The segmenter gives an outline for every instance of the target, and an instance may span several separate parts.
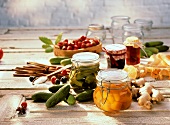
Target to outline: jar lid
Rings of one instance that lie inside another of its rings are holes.
[[[81,53],[77,53],[73,55],[72,60],[72,61],[81,62],[86,62],[95,61],[99,59],[99,55],[95,53],[91,52],[79,52]]]
[[[107,46],[103,47],[105,52],[106,50],[108,53],[115,54],[121,54],[126,52],[126,46],[122,44],[108,44],[110,45],[105,45]]]
[[[89,24],[88,29],[91,30],[103,30],[104,29],[104,25],[100,24]]]
[[[127,16],[123,16],[119,15],[121,16],[112,16],[111,19],[118,20],[129,20],[131,18]]]
[[[136,24],[145,25],[152,25],[153,23],[153,21],[151,20],[141,19],[137,19],[133,22]]]
[[[123,70],[111,69],[105,69],[107,70],[103,70],[99,71],[97,76],[96,79],[100,81],[104,81],[108,82],[113,81],[120,81],[126,79],[128,76],[127,72]]]

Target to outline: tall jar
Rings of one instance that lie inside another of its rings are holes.
[[[128,77],[127,72],[123,71],[124,70],[107,69],[105,70],[103,70],[99,71],[99,72],[96,78],[97,78],[98,82],[97,86],[93,94],[94,104],[95,102],[96,106],[102,110],[109,112],[112,112],[120,110],[125,110],[129,108],[131,104],[132,98],[132,94],[130,90]]]
[[[123,32],[123,37],[124,45],[125,45],[127,50],[126,53],[126,64],[129,65],[135,65],[140,63],[140,49],[143,49],[142,45],[143,41],[143,33],[141,29],[141,28],[134,24],[127,24],[123,26],[124,34]]]
[[[70,84],[74,87],[81,91],[81,90],[88,89],[93,89],[95,88],[97,84],[96,85],[97,79],[96,81],[96,76],[99,70],[99,55],[95,53],[89,52],[82,52],[74,54],[71,60],[72,62],[72,67],[71,71],[69,75]]]
[[[104,28],[104,25],[98,24],[89,24],[88,29],[86,33],[86,36],[89,37],[95,37],[99,38],[102,43],[106,38],[106,32]]]
[[[110,18],[112,19],[111,26],[111,31],[113,42],[114,43],[122,43],[122,38],[123,28],[122,30],[123,25],[128,24],[130,24],[130,17],[126,16],[114,16]]]

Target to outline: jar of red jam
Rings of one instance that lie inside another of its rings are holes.
[[[99,71],[97,76],[96,77],[97,81],[98,80],[97,86],[94,91],[93,96],[94,102],[96,106],[102,110],[109,112],[113,112],[121,110],[125,110],[129,108],[131,104],[132,98],[132,94],[130,90],[128,77],[127,72],[124,71],[119,69],[115,70],[116,69],[105,69],[107,70],[103,70]]]
[[[107,58],[108,68],[114,68],[123,69],[125,64],[125,58],[126,50],[126,46],[125,46],[122,44],[108,44],[110,45],[105,45],[107,46],[103,47],[103,51],[105,51],[106,55],[105,53],[106,60]]]

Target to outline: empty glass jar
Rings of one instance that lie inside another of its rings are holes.
[[[130,24],[130,17],[126,16],[114,16],[110,18],[112,19],[111,26],[111,31],[113,42],[114,43],[122,43],[123,42],[122,39],[122,35],[123,31],[122,26],[126,24]]]
[[[153,22],[152,20],[140,19],[136,19],[134,22],[134,24],[138,25],[140,27],[144,34],[144,36],[146,36],[150,35],[150,32],[152,28]]]
[[[86,33],[86,36],[89,37],[96,37],[100,39],[102,43],[106,38],[106,32],[104,28],[104,25],[96,24],[89,24],[88,29]]]

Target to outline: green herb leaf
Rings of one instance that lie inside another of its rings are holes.
[[[49,38],[45,37],[39,37],[40,40],[44,43],[49,45],[53,45],[52,39],[51,41]]]
[[[45,49],[51,46],[52,45],[44,44],[43,43],[42,48],[44,48]]]
[[[50,46],[46,48],[45,51],[47,53],[53,52],[53,47]]]
[[[58,35],[55,41],[55,45],[59,42],[61,41],[62,37],[62,33],[58,34]]]

